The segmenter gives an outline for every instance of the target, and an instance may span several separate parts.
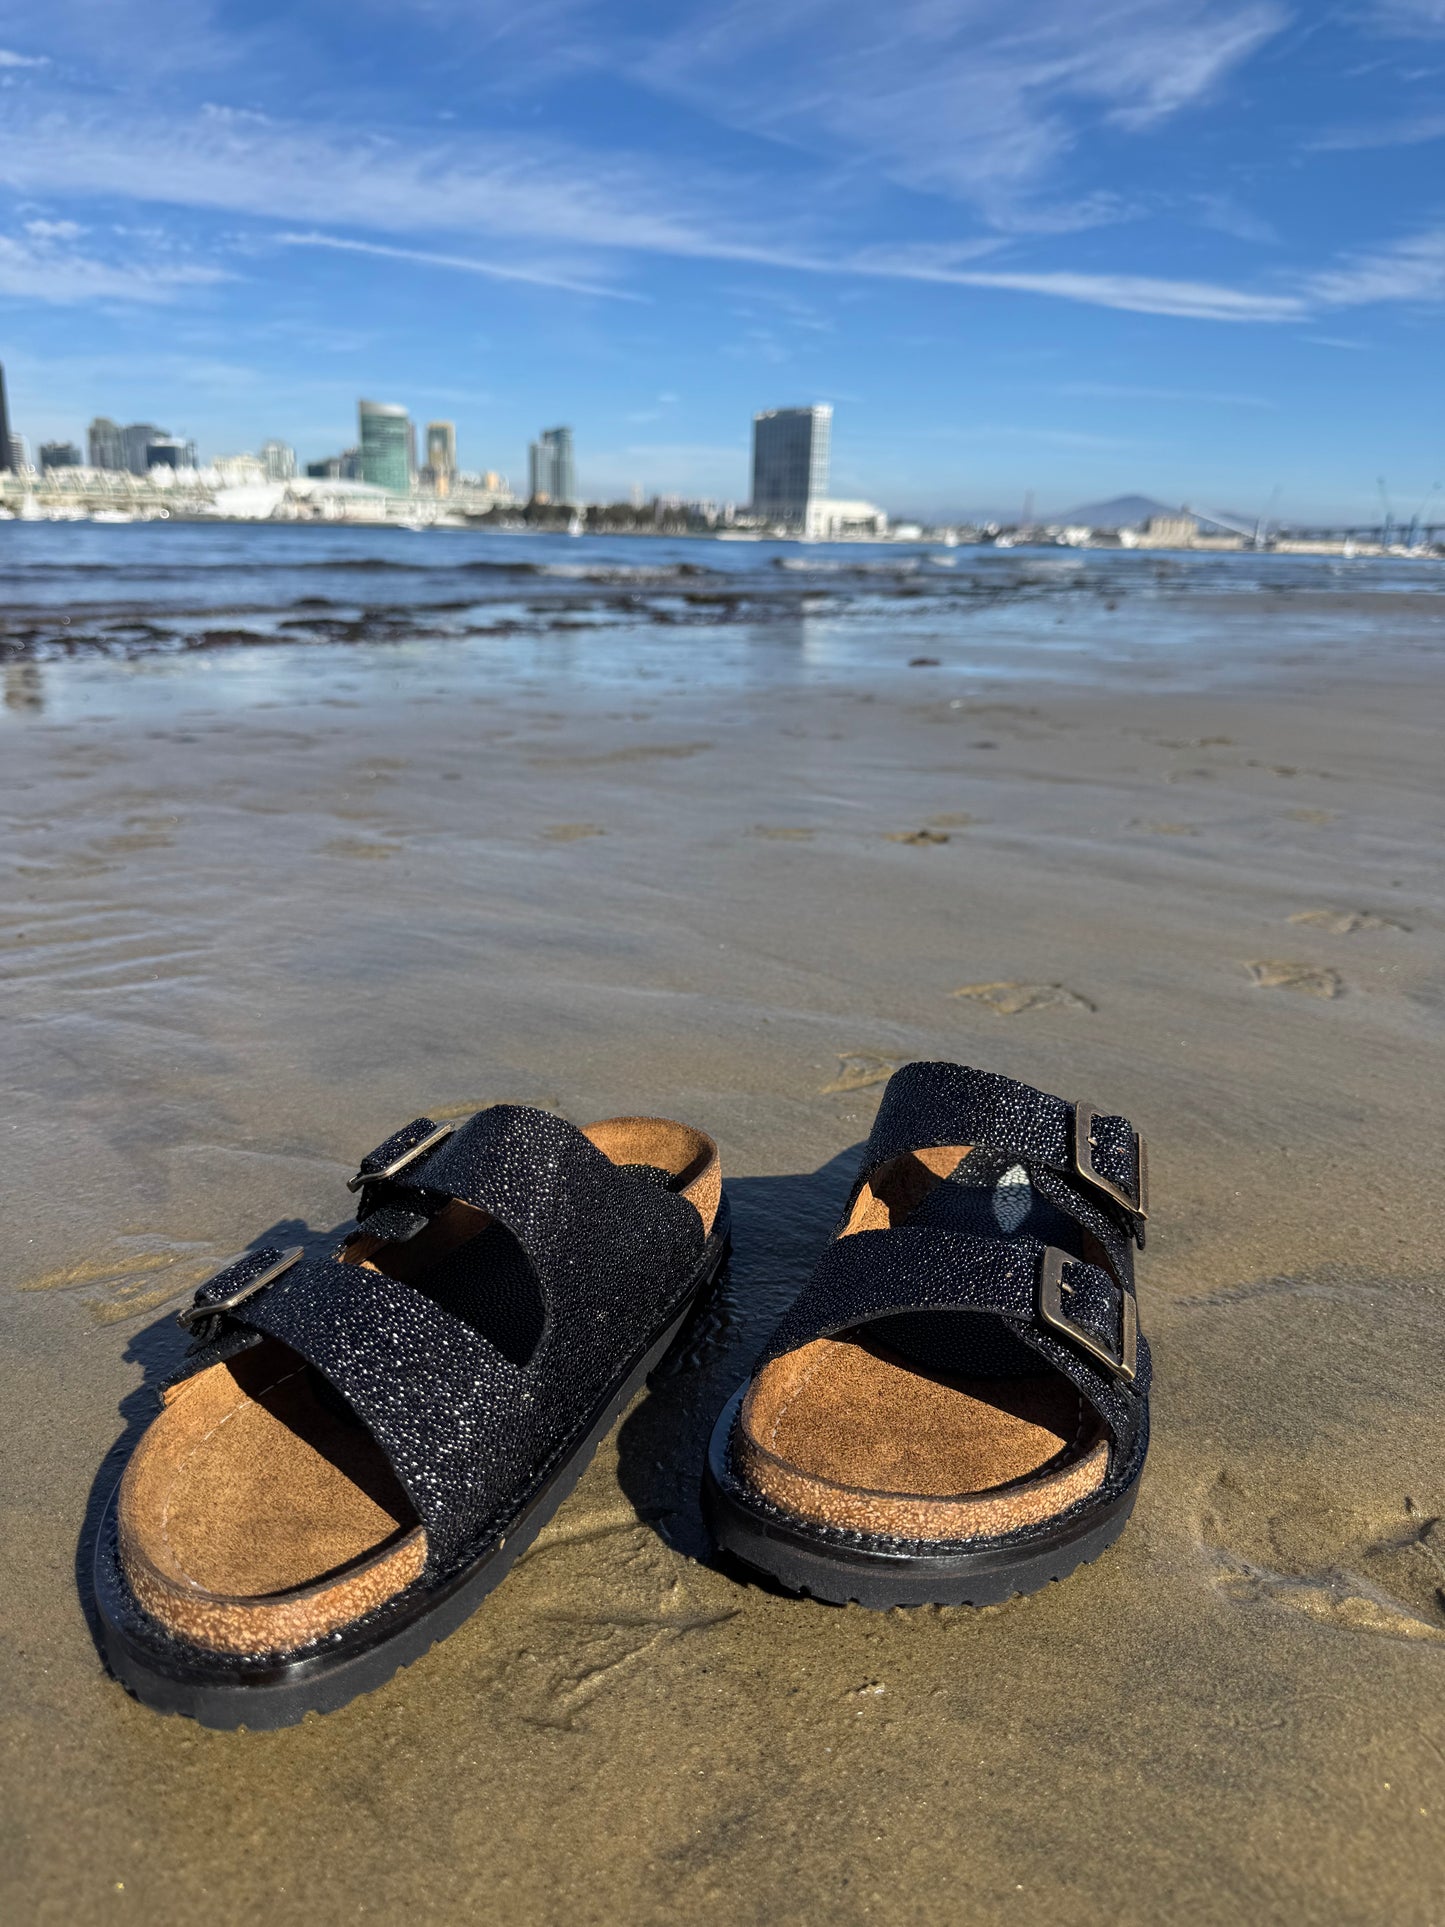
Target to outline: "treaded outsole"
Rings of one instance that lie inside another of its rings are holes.
[[[330,1713],[385,1684],[464,1624],[531,1545],[577,1485],[603,1440],[666,1354],[725,1265],[731,1252],[730,1216],[725,1197],[693,1282],[677,1314],[601,1407],[580,1444],[525,1509],[432,1608],[373,1645],[339,1658],[322,1651],[288,1662],[281,1658],[267,1675],[203,1681],[185,1673],[187,1649],[176,1642],[177,1664],[166,1666],[126,1630],[115,1607],[125,1588],[115,1545],[115,1492],[111,1496],[97,1537],[93,1584],[106,1668],[134,1699],[158,1712],[188,1717],[213,1730],[276,1730],[298,1724],[309,1713]]]
[[[1124,1531],[1137,1497],[1139,1476],[1107,1502],[1061,1516],[1051,1531],[928,1553],[886,1549],[860,1535],[824,1534],[745,1494],[729,1469],[729,1441],[743,1393],[739,1390],[720,1414],[710,1441],[702,1495],[705,1520],[719,1550],[795,1594],[840,1607],[852,1603],[873,1611],[932,1606],[992,1606],[1041,1590],[1098,1558]]]

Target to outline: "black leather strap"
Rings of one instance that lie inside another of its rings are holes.
[[[429,1216],[438,1201],[458,1197],[486,1211],[494,1222],[413,1286],[358,1264],[271,1252],[251,1254],[200,1288],[195,1306],[183,1316],[202,1340],[187,1366],[198,1371],[259,1333],[280,1341],[317,1369],[354,1410],[389,1459],[427,1532],[431,1565],[443,1568],[518,1501],[568,1443],[624,1368],[644,1353],[685,1293],[707,1241],[696,1207],[665,1185],[617,1166],[574,1127],[547,1113],[509,1106],[481,1113],[401,1174],[399,1200],[418,1199]],[[512,1253],[514,1273],[530,1265],[547,1310],[535,1348],[521,1363],[505,1355],[466,1313],[503,1281],[497,1239]]]
[[[892,1229],[856,1232],[828,1245],[810,1280],[779,1324],[757,1369],[808,1342],[906,1312],[990,1313],[1075,1385],[1106,1421],[1125,1460],[1139,1431],[1150,1372],[1147,1346],[1139,1341],[1132,1383],[1096,1360],[1081,1342],[1048,1325],[1040,1305],[1048,1249],[1030,1238],[989,1240],[907,1224]],[[1136,1317],[1132,1298],[1107,1271],[1061,1253],[1054,1256],[1055,1273],[1061,1275],[1067,1321],[1115,1356],[1122,1355],[1128,1322]]]
[[[1144,1219],[1138,1210],[1111,1197],[1080,1171],[1075,1104],[997,1074],[951,1063],[925,1061],[904,1065],[887,1084],[849,1203],[882,1163],[912,1150],[957,1144],[976,1146],[1019,1161],[1043,1195],[1074,1217],[1099,1241],[1120,1283],[1133,1282],[1129,1242],[1144,1246]],[[1145,1166],[1142,1141],[1126,1118],[1089,1112],[1084,1162],[1140,1205]]]
[[[529,1107],[501,1104],[480,1112],[389,1181],[368,1177],[368,1166],[385,1165],[413,1135],[438,1129],[429,1119],[418,1119],[365,1158],[358,1175],[363,1181],[358,1221],[375,1232],[374,1212],[381,1209],[430,1219],[445,1202],[459,1200],[486,1212],[512,1234],[530,1261],[549,1300],[554,1282],[574,1268],[581,1252],[597,1241],[603,1227],[621,1217],[634,1227],[641,1221],[655,1243],[679,1248],[695,1259],[705,1238],[700,1216],[688,1200],[662,1186],[639,1184],[566,1119]]]

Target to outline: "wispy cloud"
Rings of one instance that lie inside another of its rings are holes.
[[[1276,243],[1280,237],[1273,225],[1253,210],[1242,205],[1228,194],[1206,193],[1195,198],[1202,225],[1235,238],[1260,245]]]
[[[1347,152],[1426,144],[1445,137],[1445,114],[1435,113],[1412,117],[1402,117],[1372,124],[1328,130],[1306,142],[1306,152]]]
[[[9,50],[0,48],[0,69],[40,68],[50,64],[44,56],[28,56]]]
[[[901,0],[889,9],[885,32],[872,0],[733,0],[712,10],[700,31],[694,21],[630,59],[636,76],[756,135],[879,165],[894,179],[1006,211],[1045,179],[1090,117],[1139,134],[1211,95],[1228,75],[1287,24],[1288,14],[1275,0],[1108,0],[1083,8],[1071,0],[1019,0],[1003,11],[990,0]]]
[[[1061,271],[1031,272],[993,271],[928,271],[917,268],[903,278],[1035,294],[1100,307],[1145,314],[1229,322],[1277,323],[1301,318],[1307,311],[1307,302],[1300,295],[1250,292],[1205,282],[1179,281],[1145,276]]]
[[[365,138],[348,129],[306,126],[218,106],[169,122],[165,143],[156,141],[150,120],[35,101],[11,115],[0,157],[0,183],[27,194],[103,196],[166,205],[352,226],[364,233],[420,234],[469,233],[595,249],[623,249],[744,259],[767,259],[766,231],[745,242],[718,208],[726,199],[725,183],[705,180],[666,188],[642,161],[580,155],[554,144],[478,139],[437,142],[411,136]]]
[[[1406,238],[1388,248],[1353,258],[1338,268],[1315,275],[1308,286],[1317,301],[1332,306],[1349,306],[1402,302],[1435,301],[1445,297],[1445,227],[1437,227]]]
[[[77,251],[43,235],[28,234],[24,237],[0,235],[0,296],[67,305],[112,301],[119,302],[161,303],[177,299],[183,293],[230,278],[219,268],[194,264],[165,262],[142,264],[109,262]]]
[[[643,302],[647,297],[634,292],[580,280],[539,268],[511,267],[464,256],[362,241],[318,232],[304,233],[283,233],[272,238],[278,246],[321,249],[398,260],[478,275],[498,280],[530,284],[622,301]]]
[[[1389,30],[1410,34],[1431,34],[1445,31],[1445,0],[1376,0],[1374,16],[1378,24]]]
[[[131,121],[49,108],[15,117],[0,156],[0,183],[30,194],[110,197],[273,219],[277,210],[327,227],[312,232],[290,229],[287,244],[413,260],[464,272],[615,297],[620,291],[584,271],[607,253],[638,253],[745,263],[815,275],[892,279],[1018,292],[1138,313],[1226,321],[1271,322],[1295,318],[1303,304],[1293,296],[1123,273],[981,271],[962,265],[995,251],[998,237],[888,248],[831,249],[768,216],[750,229],[739,225],[736,184],[704,178],[658,186],[654,172],[630,158],[590,159],[558,147],[366,139],[215,107],[175,126],[163,147]],[[482,235],[518,251],[517,259],[480,258],[413,246],[412,237],[429,234]],[[536,255],[570,249],[580,270]],[[407,242],[361,238],[401,233]],[[338,223],[360,232],[338,236]]]

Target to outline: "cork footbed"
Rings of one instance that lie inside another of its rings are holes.
[[[383,1455],[366,1430],[306,1363],[278,1341],[270,1339],[169,1389],[162,1410],[141,1439],[122,1478],[118,1509],[120,1552],[128,1578],[142,1606],[177,1635],[212,1650],[241,1654],[285,1650],[336,1630],[397,1594],[421,1573],[427,1554],[426,1535]],[[649,1164],[670,1171],[711,1232],[721,1197],[720,1164],[712,1140],[686,1126],[660,1119],[618,1118],[586,1127],[586,1135],[617,1164]],[[415,1239],[393,1247],[362,1235],[349,1240],[341,1256],[403,1278],[432,1264],[488,1226],[488,1215],[453,1203]]]
[[[1020,1377],[972,1378],[928,1368],[887,1349],[864,1329],[814,1341],[768,1364],[749,1386],[731,1445],[734,1470],[761,1495],[795,1516],[842,1528],[902,1538],[947,1541],[1003,1534],[1046,1519],[1099,1489],[1107,1472],[1109,1447],[1101,1421],[1066,1378],[1048,1370]],[[841,1236],[898,1224],[966,1157],[969,1146],[921,1150],[890,1161],[864,1187]]]

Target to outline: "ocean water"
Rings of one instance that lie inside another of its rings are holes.
[[[444,666],[447,680],[536,692],[558,677],[605,690],[644,681],[695,686],[791,682],[896,664],[954,674],[1093,681],[1114,676],[1207,680],[1252,673],[1262,621],[1269,623],[1272,662],[1291,624],[1304,651],[1358,652],[1384,629],[1407,636],[1445,610],[1445,563],[1436,560],[880,545],[844,545],[276,525],[145,524],[117,526],[0,523],[0,657],[11,715],[139,700],[169,663],[207,664],[208,697],[279,700],[324,678],[395,676],[400,666]]]

